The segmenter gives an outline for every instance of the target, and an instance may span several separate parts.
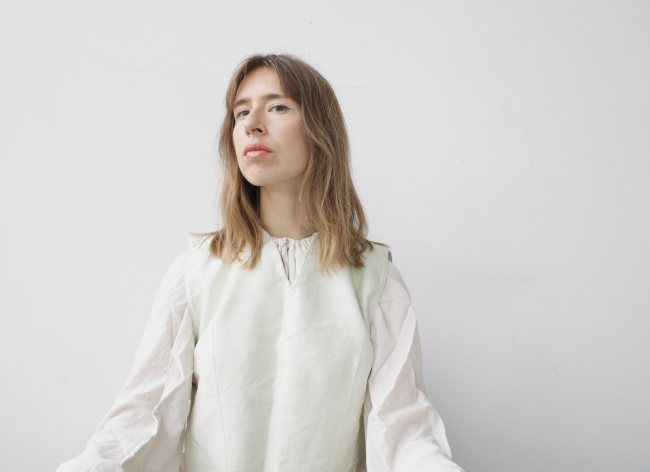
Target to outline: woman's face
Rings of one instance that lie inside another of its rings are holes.
[[[303,133],[300,107],[297,102],[285,96],[275,71],[267,67],[260,67],[249,73],[240,84],[236,94],[233,111],[235,119],[235,125],[233,131],[233,140],[239,167],[245,179],[253,185],[271,188],[288,186],[297,188],[308,162],[307,148]]]

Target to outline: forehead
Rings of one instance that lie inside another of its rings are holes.
[[[247,74],[239,85],[235,97],[235,101],[245,98],[253,97],[273,93],[282,94],[283,92],[278,76],[274,70],[266,66],[262,66]]]

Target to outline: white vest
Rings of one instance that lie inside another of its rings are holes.
[[[363,254],[364,269],[348,267],[330,275],[319,272],[319,235],[314,238],[304,258],[302,269],[293,284],[289,283],[278,248],[265,230],[260,262],[255,269],[245,271],[237,261],[229,266],[209,254],[208,243],[200,244],[197,238],[190,239],[185,277],[187,298],[196,341],[194,360],[194,388],[186,435],[186,463],[189,472],[352,472],[356,470],[360,417],[373,356],[369,327],[385,285],[390,251],[378,245]],[[241,256],[244,261],[249,253],[247,249]]]

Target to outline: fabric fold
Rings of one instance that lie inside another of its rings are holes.
[[[273,238],[280,252],[284,267],[286,273],[290,283],[293,283],[296,278],[299,274],[304,258],[309,247],[313,241],[316,235],[316,232],[310,236],[299,240],[293,239],[287,237]]]
[[[82,454],[60,466],[56,472],[175,472],[186,470],[182,450],[191,394],[194,352],[194,335],[184,287],[186,253],[182,253],[167,270],[155,296],[150,317],[139,347],[131,374]],[[416,318],[406,284],[395,266],[390,261],[384,290],[370,326],[373,355],[372,370],[367,382],[365,402],[360,420],[364,427],[359,436],[361,443],[357,471],[377,472],[462,471],[452,460],[443,423],[427,397],[422,374],[422,360]],[[305,255],[316,234],[303,239],[275,238],[290,284],[298,275]]]

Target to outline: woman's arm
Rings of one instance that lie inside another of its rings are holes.
[[[421,354],[416,319],[408,290],[401,276],[393,264],[389,263],[388,276],[382,297],[371,324],[371,339],[374,351],[373,365],[369,379],[364,412],[366,427],[365,451],[367,472],[421,472],[463,471],[460,467],[451,461],[451,454],[441,419],[427,398],[422,375]]]
[[[178,472],[182,462],[182,449],[191,393],[193,362],[194,337],[184,289],[184,271],[186,254],[182,253],[166,272],[155,297],[150,317],[139,347],[131,374],[82,454],[60,466],[56,472],[144,472],[151,471]]]

